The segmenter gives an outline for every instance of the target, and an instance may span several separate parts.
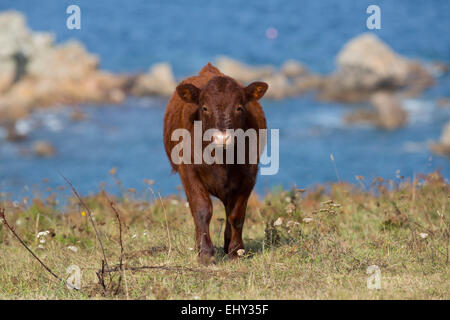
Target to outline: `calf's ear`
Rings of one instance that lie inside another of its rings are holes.
[[[254,82],[250,84],[245,88],[245,90],[246,96],[248,100],[258,100],[263,97],[266,92],[268,88],[268,84],[264,82]]]
[[[198,103],[200,94],[200,89],[198,89],[195,85],[189,84],[181,84],[177,86],[176,90],[181,99],[189,103]]]

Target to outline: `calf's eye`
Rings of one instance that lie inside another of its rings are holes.
[[[243,110],[243,107],[240,105],[239,105],[236,110],[240,112],[244,111]]]
[[[207,110],[208,112],[208,110],[206,106],[202,106],[202,110],[206,112]]]

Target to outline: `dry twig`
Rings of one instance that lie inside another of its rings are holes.
[[[62,173],[58,171],[59,174],[69,185],[82,206],[84,207],[87,213],[92,225],[101,248],[106,267],[109,268],[105,252],[101,238],[96,226],[95,222],[94,222],[92,213],[90,209],[85,203],[73,185]]]
[[[41,260],[37,257],[37,256],[25,243],[21,238],[15,231],[13,227],[11,227],[6,218],[5,214],[5,210],[4,208],[0,208],[0,220],[7,229],[9,229],[14,236],[22,245],[44,268],[46,270],[55,278],[59,281],[76,290],[80,290],[58,276]]]
[[[124,251],[122,233],[122,225],[119,212],[115,206],[115,203],[110,199],[106,193],[107,192],[103,192],[103,194],[107,200],[111,208],[115,214],[117,221],[119,225],[119,242],[121,251],[120,252],[119,264],[120,274],[117,287],[114,294],[118,294],[118,293],[120,289],[122,278],[124,276],[123,263]],[[127,297],[128,295],[128,289],[126,284],[125,282],[126,291]]]

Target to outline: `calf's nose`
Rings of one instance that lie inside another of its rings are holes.
[[[216,145],[225,147],[231,145],[233,141],[233,135],[230,133],[226,131],[218,131],[214,133],[212,137],[212,142]]]

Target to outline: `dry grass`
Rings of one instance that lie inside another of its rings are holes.
[[[70,199],[63,209],[56,207],[53,197],[25,201],[20,204],[1,199],[0,206],[6,208],[6,218],[33,251],[59,276],[66,278],[66,268],[73,263],[82,269],[82,287],[79,291],[67,289],[64,284],[55,280],[25,249],[4,226],[0,226],[0,299],[105,299],[193,299],[333,299],[449,299],[449,201],[450,187],[437,172],[413,181],[383,181],[379,178],[371,184],[360,177],[360,188],[344,183],[320,186],[310,190],[275,190],[261,201],[254,196],[250,199],[244,234],[247,252],[239,261],[229,261],[222,251],[224,209],[217,202],[211,228],[216,250],[216,265],[204,267],[197,263],[193,237],[193,221],[183,199],[175,197],[161,199],[153,194],[138,196],[130,189],[114,200],[123,228],[123,272],[111,273],[112,283],[105,292],[100,285],[96,273],[101,267],[103,256],[88,216],[76,198]],[[101,237],[109,265],[118,269],[121,255],[119,227],[114,211],[103,193],[83,199],[91,210]],[[378,265],[381,270],[381,290],[369,290],[366,285],[368,265]],[[44,243],[39,242],[37,232],[49,230]],[[131,270],[142,266],[166,266],[162,268]],[[69,251],[68,246],[76,246],[78,252]],[[109,274],[105,274],[106,285],[110,282]],[[121,275],[121,286],[116,290]]]

